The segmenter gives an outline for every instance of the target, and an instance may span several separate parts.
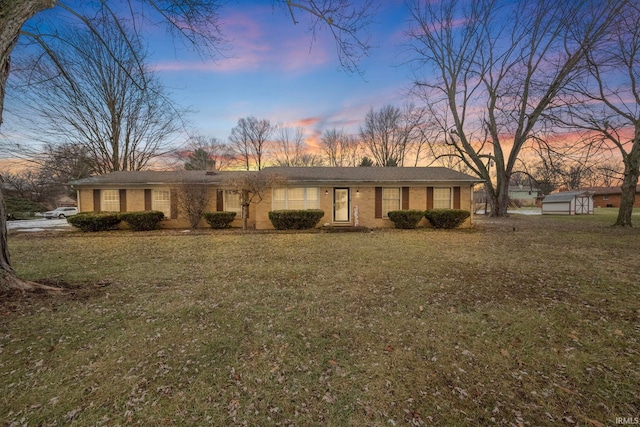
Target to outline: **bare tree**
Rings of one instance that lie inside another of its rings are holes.
[[[249,208],[252,203],[259,203],[263,198],[264,192],[275,185],[284,184],[286,179],[276,174],[268,174],[252,172],[236,176],[236,177],[226,180],[223,185],[237,192],[240,196],[241,212],[241,216],[243,220],[243,230],[247,231],[248,227]]]
[[[50,31],[55,23],[62,25],[80,23],[97,32],[97,28],[89,17],[96,14],[94,6],[105,11],[116,22],[124,21],[110,9],[108,0],[98,0],[75,11],[65,3],[54,0],[0,0],[0,76],[0,125],[2,121],[6,86],[10,71],[10,57],[21,35],[28,37],[43,49],[44,53],[56,55],[48,43],[49,38],[57,37],[56,31]],[[215,53],[224,42],[219,31],[218,18],[219,0],[140,0],[136,2],[126,0],[129,7],[120,8],[131,12],[129,18],[133,23],[132,27],[141,31],[148,28],[147,24],[161,22],[167,24],[168,30],[196,50],[205,54]],[[369,45],[360,34],[373,14],[368,2],[357,8],[349,1],[339,0],[326,0],[318,7],[313,0],[304,0],[295,3],[288,0],[278,0],[280,4],[291,12],[293,22],[297,23],[293,10],[302,10],[314,18],[310,26],[314,32],[324,26],[328,27],[334,36],[343,67],[348,70],[357,69],[359,55],[366,55]],[[4,288],[33,289],[40,286],[19,279],[12,268],[7,244],[6,213],[4,198],[0,189],[0,286]],[[54,19],[39,28],[40,21],[28,26],[27,21],[39,13],[52,8],[60,12],[64,17],[47,14]],[[139,13],[141,7],[145,7],[145,13]],[[142,35],[136,31],[136,36]]]
[[[411,141],[407,156],[411,156],[414,160],[412,165],[415,167],[425,162],[430,163],[433,159],[431,156],[430,148],[432,141],[436,140],[440,130],[435,122],[429,119],[428,108],[416,107],[407,112],[407,124],[410,128],[410,139]]]
[[[424,1],[414,0],[409,8],[414,25],[410,32],[416,68],[415,92],[424,97],[431,116],[459,158],[476,174],[485,180],[494,216],[507,216],[509,180],[523,148],[543,130],[543,114],[557,105],[559,91],[575,77],[585,59],[585,53],[602,38],[624,0],[592,1],[565,1],[549,0],[502,2],[495,0],[474,0],[467,2],[452,0]],[[492,163],[495,173],[495,183],[489,171]],[[421,73],[426,69],[434,72],[427,76]]]
[[[58,197],[62,195],[74,197],[76,193],[71,190],[69,183],[74,180],[88,177],[93,173],[92,161],[87,156],[87,151],[85,147],[69,143],[64,143],[59,145],[47,144],[39,151],[37,157],[28,158],[28,168],[15,173],[4,173],[5,187],[16,197],[41,203],[52,205],[56,203]]]
[[[328,166],[339,167],[356,167],[359,161],[359,142],[355,137],[347,134],[343,129],[339,130],[333,128],[324,132],[320,140],[320,145],[327,161]]]
[[[510,186],[519,187],[523,187],[529,184],[531,179],[529,175],[523,172],[514,172],[511,177],[510,183]]]
[[[425,157],[430,159],[427,163],[430,165],[445,167],[465,173],[473,173],[468,166],[459,155],[454,145],[449,142],[448,134],[440,132],[435,134],[435,136],[427,140]]]
[[[324,162],[321,156],[315,153],[307,152],[302,154],[296,159],[296,163],[291,166],[304,167],[319,167],[324,166]]]
[[[46,144],[38,157],[33,159],[40,167],[44,175],[53,183],[61,185],[66,185],[71,181],[88,177],[97,172],[94,159],[90,157],[88,147],[79,144],[67,143],[57,145],[51,144]]]
[[[100,174],[112,171],[144,169],[150,161],[164,153],[168,143],[181,126],[180,113],[165,93],[154,74],[145,66],[146,56],[141,44],[120,24],[115,24],[105,16],[96,22],[97,30],[81,29],[66,30],[63,38],[52,42],[50,48],[55,50],[55,56],[38,56],[19,61],[15,75],[22,94],[20,113],[25,115],[31,124],[32,139],[48,142],[50,146],[60,140],[85,148],[92,161],[95,172]]]
[[[602,158],[602,149],[601,144],[595,144],[588,142],[592,138],[588,137],[586,143],[581,136],[575,141],[562,144],[560,149],[554,149],[550,144],[539,141],[535,150],[541,160],[540,167],[544,168],[548,170],[547,176],[553,176],[558,187],[574,190],[584,187],[595,186],[597,179],[596,169]]]
[[[211,194],[210,187],[207,185],[196,183],[181,184],[177,190],[177,197],[178,209],[185,214],[188,219],[191,228],[196,229],[211,198]]]
[[[362,57],[367,56],[371,46],[367,37],[359,36],[370,24],[376,9],[372,0],[366,0],[358,2],[358,7],[352,7],[350,1],[342,0],[305,0],[299,1],[285,0],[294,24],[299,24],[294,9],[305,11],[311,19],[309,26],[315,40],[317,30],[325,26],[329,28],[336,42],[336,49],[342,68],[348,72],[362,72],[359,66],[359,61]]]
[[[599,185],[606,187],[620,186],[624,175],[623,166],[618,163],[609,161],[601,161],[596,168],[598,176],[599,181]]]
[[[413,149],[416,142],[421,140],[422,134],[419,130],[423,118],[414,105],[409,104],[402,109],[387,104],[376,111],[370,109],[365,118],[365,123],[360,129],[360,136],[363,146],[374,161],[377,166],[404,166],[406,158]]]
[[[271,145],[271,137],[274,131],[274,128],[268,119],[258,119],[253,116],[248,117],[239,119],[237,126],[232,129],[229,139],[231,146],[242,162],[247,172],[254,166],[257,170],[261,170]]]
[[[302,127],[293,128],[279,125],[274,129],[275,139],[274,143],[275,147],[273,159],[275,164],[279,166],[297,166],[297,160],[305,152],[304,131]]]
[[[15,173],[4,173],[3,175],[5,188],[16,197],[27,200],[40,203],[49,203],[52,195],[56,192],[49,180],[47,180],[40,170],[23,170]]]
[[[614,225],[624,227],[632,227],[632,213],[640,171],[640,29],[637,24],[640,19],[640,5],[636,0],[624,3],[624,8],[616,17],[607,38],[601,43],[586,52],[587,70],[583,79],[576,80],[567,89],[574,102],[567,105],[568,118],[564,124],[586,130],[595,137],[617,150],[621,154],[623,167],[622,194],[618,216]]]
[[[561,163],[559,156],[554,156],[553,154],[548,156],[540,156],[538,160],[531,167],[533,177],[537,187],[541,190],[542,195],[547,195],[551,193],[562,185],[562,178],[559,169],[556,165]]]
[[[293,128],[284,126],[278,126],[275,130],[275,139],[274,143],[275,147],[273,159],[274,165],[284,167],[299,167],[322,166],[322,159],[316,154],[309,152],[306,142],[304,140],[304,129],[300,127]]]

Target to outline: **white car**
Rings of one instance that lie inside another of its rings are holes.
[[[70,216],[78,214],[78,209],[75,207],[59,207],[55,209],[44,213],[44,217],[47,219],[54,219],[56,218],[63,219]]]

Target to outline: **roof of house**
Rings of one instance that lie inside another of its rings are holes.
[[[588,191],[580,190],[569,191],[549,194],[542,201],[542,203],[555,202],[568,202],[572,200],[577,196],[591,196],[594,194]]]
[[[581,189],[583,190],[591,192],[595,195],[602,195],[621,194],[622,190],[620,186],[616,186],[612,187],[590,187]],[[640,193],[640,184],[636,188],[636,193]]]
[[[222,182],[223,176],[227,179],[243,174],[243,172],[229,172],[210,174],[203,171],[117,171],[78,180],[72,182],[71,184],[78,187],[84,186],[107,185],[117,185],[166,184],[172,184],[189,183],[196,184],[200,183],[205,184],[210,184]]]
[[[484,180],[444,167],[271,167],[264,169],[264,173],[273,173],[284,177],[290,181],[325,182],[356,182],[360,183],[397,182],[458,182],[462,181],[471,183],[480,182]]]
[[[268,167],[259,172],[235,171],[225,171],[208,174],[203,171],[120,171],[83,179],[72,182],[75,187],[89,187],[99,185],[140,185],[155,184],[153,185],[187,183],[198,184],[211,184],[222,183],[227,180],[237,178],[249,173],[257,173],[281,176],[289,182],[312,183],[390,183],[461,182],[476,183],[484,180],[456,171],[442,167],[309,167]]]

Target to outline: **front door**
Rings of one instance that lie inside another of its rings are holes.
[[[349,188],[334,188],[334,222],[350,222]]]

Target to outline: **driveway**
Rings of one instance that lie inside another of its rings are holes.
[[[49,220],[42,218],[41,219],[27,220],[19,220],[7,221],[7,230],[32,231],[52,231],[71,230],[72,226],[68,224],[66,219],[53,219]]]

